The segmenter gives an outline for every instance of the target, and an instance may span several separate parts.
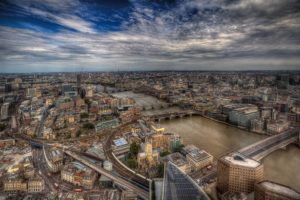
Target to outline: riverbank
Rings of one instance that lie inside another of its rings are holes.
[[[205,150],[214,156],[216,159],[224,155],[224,152],[228,152],[245,147],[267,137],[266,135],[256,134],[250,134],[246,130],[239,129],[234,126],[229,126],[226,124],[215,121],[205,117],[197,116],[192,116],[194,117],[162,121],[161,124],[166,130],[178,134],[182,137],[184,144],[192,144],[201,149]],[[269,180],[277,182],[281,184],[287,185],[299,191],[300,191],[300,175],[298,172],[300,169],[300,149],[294,145],[289,145],[286,150],[280,149],[270,154],[262,160],[265,170],[265,178]]]
[[[249,130],[245,128],[240,127],[233,124],[230,124],[230,123],[215,119],[216,118],[212,118],[208,116],[200,114],[197,115],[213,121],[224,124],[225,125],[239,129],[244,131],[248,131],[247,132],[261,135],[265,135],[267,136],[269,135],[265,133],[261,133]]]

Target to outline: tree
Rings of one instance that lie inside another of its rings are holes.
[[[127,163],[129,167],[129,168],[134,169],[137,167],[137,161],[134,159],[128,159]]]
[[[184,144],[183,146],[182,144],[178,146],[173,149],[173,152],[181,152],[182,148],[183,150]]]
[[[82,133],[83,132],[79,129],[78,131],[77,129],[76,136],[79,137]]]
[[[139,150],[139,145],[137,145],[135,141],[131,143],[130,148],[130,152],[131,154],[136,156],[138,154]]]
[[[160,156],[163,157],[169,155],[171,153],[168,151],[164,151],[160,153]]]
[[[164,163],[160,163],[158,166],[158,176],[161,178],[163,178],[164,174]]]
[[[0,132],[6,129],[6,125],[4,124],[0,124]]]
[[[88,118],[89,114],[85,112],[86,113],[81,113],[80,116],[82,118]]]
[[[85,123],[83,126],[84,129],[94,129],[95,128],[94,124],[90,123]]]
[[[91,101],[90,100],[86,98],[84,101],[86,102],[84,103],[88,105],[88,107],[90,107]]]

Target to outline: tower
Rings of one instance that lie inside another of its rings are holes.
[[[78,91],[81,86],[81,74],[77,74],[77,87]]]

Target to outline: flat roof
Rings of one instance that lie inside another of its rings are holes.
[[[198,149],[194,149],[189,152],[188,155],[189,156],[194,160],[196,161],[200,161],[210,157],[212,156],[206,152],[207,151],[201,150],[197,148]]]
[[[185,157],[181,154],[177,152],[172,154],[171,154],[168,156],[169,160],[170,161],[174,163],[175,165],[179,166],[179,167],[184,165],[187,164],[187,161]]]
[[[124,139],[126,138],[118,138],[120,139],[113,140],[113,141],[116,146],[120,146],[128,144],[128,142]]]
[[[248,158],[243,155],[239,153],[234,153],[230,155],[224,157],[225,160],[235,165],[237,165],[253,168],[255,168],[262,164],[261,163],[255,160]]]

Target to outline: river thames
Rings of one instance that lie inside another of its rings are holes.
[[[189,118],[179,119],[168,121],[162,121],[161,126],[167,129],[166,131],[177,133],[183,138],[184,144],[192,144],[211,153],[215,158],[219,157],[230,151],[239,149],[253,143],[266,137],[266,136],[256,134],[245,131],[229,126],[201,117],[191,117]],[[263,159],[265,179],[269,180],[289,186],[299,191],[300,191],[300,148],[294,145],[289,145],[286,150],[278,150],[272,153]]]

